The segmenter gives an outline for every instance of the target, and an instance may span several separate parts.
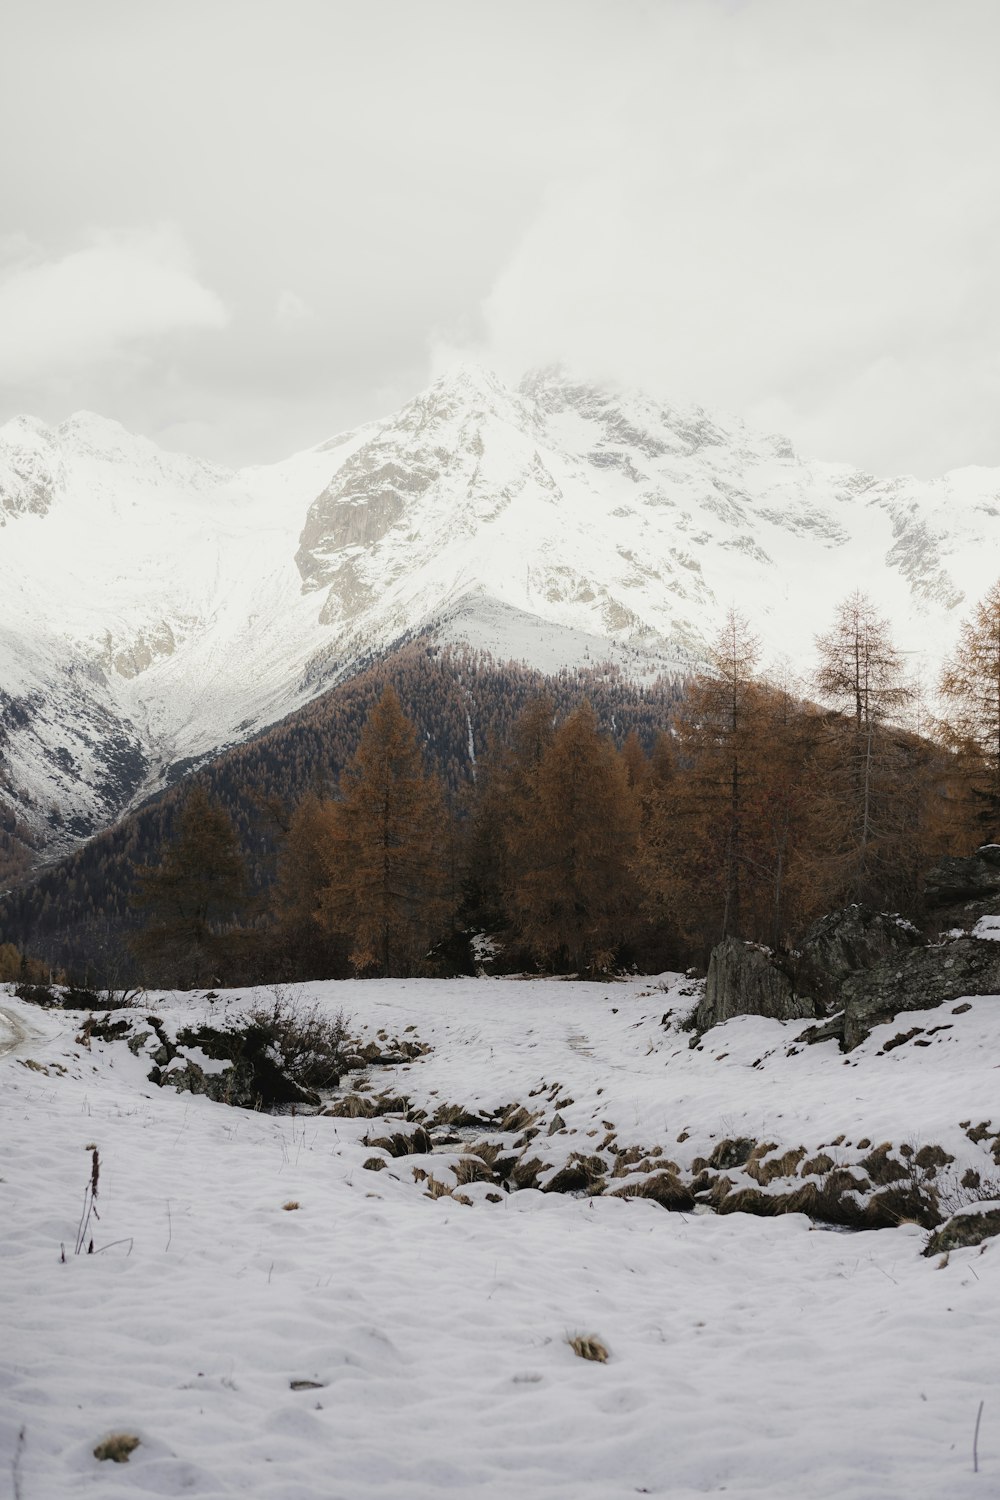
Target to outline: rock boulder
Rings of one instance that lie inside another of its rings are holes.
[[[873,1027],[903,1012],[930,1009],[965,996],[1000,995],[1000,943],[965,937],[943,944],[916,947],[872,967],[846,977],[840,991],[843,1007],[843,1048],[849,1051],[865,1039]]]
[[[758,1015],[784,1020],[811,1018],[818,1014],[813,999],[796,997],[791,978],[781,962],[768,949],[730,937],[725,939],[713,949],[709,964],[704,995],[695,1012],[695,1024],[699,1032],[737,1015]]]
[[[1000,844],[987,844],[979,848],[971,857],[944,857],[925,875],[924,896],[927,907],[934,909],[965,902],[981,902],[1000,897]]]
[[[795,972],[795,986],[798,993],[810,994],[824,1006],[841,1007],[841,986],[848,975],[871,967],[917,945],[921,940],[919,932],[912,924],[896,914],[876,911],[862,904],[855,904],[822,917],[812,925],[801,942]]]

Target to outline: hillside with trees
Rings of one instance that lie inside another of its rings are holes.
[[[201,766],[68,856],[34,874],[0,896],[0,940],[46,958],[53,966],[116,981],[135,970],[129,939],[144,923],[144,914],[135,901],[139,869],[155,865],[176,833],[185,798],[197,787],[229,818],[243,861],[245,896],[240,919],[252,927],[264,921],[263,894],[275,887],[286,915],[299,874],[291,873],[295,860],[279,853],[289,832],[306,842],[302,802],[333,798],[342,772],[357,752],[363,727],[387,684],[393,684],[429,767],[440,779],[447,806],[461,814],[466,807],[478,763],[490,746],[508,743],[519,714],[536,696],[550,695],[554,712],[565,715],[588,697],[602,726],[620,739],[632,732],[650,746],[680,700],[681,684],[665,678],[638,688],[614,669],[567,670],[550,677],[515,663],[498,663],[486,656],[417,640],[381,660],[260,735]]]
[[[613,672],[566,673],[549,680],[525,669],[414,643],[257,739],[236,747],[0,905],[0,938],[51,962],[113,983],[115,976],[185,986],[325,977],[457,972],[470,966],[470,934],[493,933],[505,967],[600,975],[623,965],[649,969],[704,964],[712,947],[726,936],[784,949],[819,915],[854,902],[919,916],[924,872],[935,860],[995,836],[1000,756],[1000,596],[995,589],[967,622],[940,686],[956,715],[931,737],[916,730],[916,696],[887,623],[866,595],[849,595],[817,642],[813,697],[803,698],[762,676],[750,623],[731,610],[713,646],[707,671],[687,683],[635,687]]]

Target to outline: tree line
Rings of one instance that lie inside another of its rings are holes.
[[[1000,827],[1000,583],[968,618],[938,687],[948,717],[929,723],[887,624],[867,595],[854,592],[816,643],[817,669],[808,697],[761,675],[758,644],[745,618],[732,611],[714,643],[707,670],[688,684],[678,710],[651,736],[610,734],[588,700],[560,706],[543,693],[532,697],[475,761],[473,775],[455,786],[424,756],[424,739],[390,682],[370,708],[355,750],[333,786],[312,786],[284,811],[273,881],[253,899],[237,834],[224,809],[195,787],[163,858],[141,870],[137,900],[145,923],[132,948],[151,981],[177,984],[455,971],[468,964],[468,933],[496,933],[506,967],[603,974],[624,963],[646,969],[704,963],[713,944],[729,934],[776,947],[789,946],[816,915],[857,900],[915,915],[924,871],[939,856],[991,839]]]

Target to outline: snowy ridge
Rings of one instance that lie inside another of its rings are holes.
[[[856,586],[867,590],[893,622],[899,645],[933,671],[966,608],[992,584],[1000,519],[1000,471],[969,468],[935,481],[879,480],[843,465],[802,461],[786,441],[694,407],[667,407],[637,392],[613,392],[575,384],[555,369],[536,373],[514,391],[480,368],[464,365],[393,415],[273,465],[235,471],[163,451],[105,418],[81,412],[55,430],[23,416],[0,427],[0,792],[57,846],[105,824],[178,761],[206,755],[283,716],[350,671],[353,662],[423,628],[546,669],[611,659],[637,679],[696,664],[731,603],[750,616],[769,656],[792,652],[792,667],[807,667],[814,632],[827,627],[836,603]]]

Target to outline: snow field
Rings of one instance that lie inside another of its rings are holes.
[[[451,1156],[395,1158],[380,1173],[363,1169],[379,1121],[256,1114],[153,1086],[124,1044],[74,1044],[81,1018],[36,1010],[5,994],[1,1004],[30,1034],[0,1060],[0,1299],[7,1336],[0,1354],[0,1474],[19,1500],[60,1500],[61,1496],[250,1495],[266,1500],[418,1500],[445,1494],[524,1500],[558,1495],[613,1500],[638,1493],[855,1500],[984,1496],[999,1485],[1000,1413],[991,1413],[1000,1250],[955,1250],[944,1269],[921,1255],[926,1235],[914,1226],[856,1234],[824,1233],[799,1214],[776,1219],[668,1213],[648,1201],[521,1192],[487,1203],[484,1183],[466,1189],[473,1206],[428,1197],[411,1173],[417,1163],[445,1177]],[[1000,1008],[995,998],[906,1018],[907,1024],[952,1024],[920,1052],[907,1045],[879,1054],[890,1027],[845,1060],[831,1043],[786,1055],[799,1026],[743,1018],[707,1035],[699,1052],[661,1015],[692,1005],[676,976],[604,986],[541,981],[361,982],[301,987],[301,1001],[345,1010],[357,1031],[401,1033],[410,1024],[434,1051],[406,1066],[371,1070],[372,1089],[406,1093],[419,1106],[533,1104],[532,1091],[557,1082],[567,1133],[533,1142],[547,1160],[596,1145],[586,1132],[612,1120],[622,1144],[661,1145],[675,1160],[742,1131],[812,1148],[838,1135],[942,1142],[961,1165],[984,1157],[957,1122],[987,1118],[994,1099]],[[170,1023],[241,1008],[235,999],[150,995],[148,1008]],[[101,1154],[94,1255],[72,1255],[94,1143]],[[142,1438],[128,1464],[98,1463],[92,1448],[115,1430]],[[596,1334],[611,1352],[605,1366],[577,1359],[566,1338]],[[979,1400],[985,1403],[975,1475],[971,1447]]]

